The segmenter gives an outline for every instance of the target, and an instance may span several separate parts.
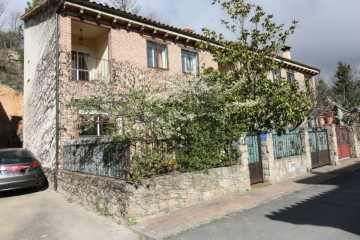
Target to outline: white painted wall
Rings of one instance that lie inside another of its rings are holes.
[[[56,31],[56,16],[50,8],[48,13],[40,14],[30,20],[25,21],[24,38],[24,146],[33,152],[37,158],[41,161],[44,167],[51,168],[55,168],[55,163],[56,139],[55,135],[56,131],[56,55],[56,40],[57,36]]]

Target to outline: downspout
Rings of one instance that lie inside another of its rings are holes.
[[[59,73],[60,69],[59,65],[60,51],[59,39],[60,35],[59,30],[59,19],[60,15],[57,13],[60,7],[64,4],[64,0],[62,0],[56,9],[56,45],[56,87],[55,91],[56,97],[56,104],[55,108],[56,112],[56,117],[55,122],[56,120],[55,139],[56,142],[55,147],[55,159],[54,180],[54,189],[57,193],[58,187],[58,182],[59,162],[60,140],[60,105],[59,92],[60,94],[59,85]]]
[[[59,115],[59,14],[56,13],[56,104],[55,108],[56,112],[56,120],[55,139],[56,143],[55,148],[56,148],[55,157],[55,162],[54,183],[54,190],[57,191],[58,187],[58,181],[59,161],[59,148],[60,150],[59,141],[59,126],[60,122]]]

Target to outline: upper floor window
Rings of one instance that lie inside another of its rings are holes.
[[[290,83],[294,83],[295,82],[295,78],[294,73],[290,72],[287,72],[287,81]]]
[[[280,79],[281,79],[281,70],[279,69],[274,70],[272,71],[273,81],[274,82]]]
[[[148,67],[160,68],[164,69],[168,69],[167,47],[167,46],[162,44],[148,41],[147,44],[147,53],[148,63]]]
[[[90,75],[91,65],[90,55],[86,53],[74,51],[72,51],[71,54],[71,72],[72,80],[88,80],[90,79]]]
[[[184,73],[188,73],[197,74],[199,70],[198,55],[198,53],[182,49],[181,51],[182,65],[182,69]]]

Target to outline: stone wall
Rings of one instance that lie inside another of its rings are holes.
[[[289,179],[305,173],[311,169],[311,164],[309,167],[308,160],[308,159],[306,155],[302,155],[300,156],[295,156],[277,159],[275,159],[274,163],[273,178],[273,182],[279,182],[283,180]]]
[[[337,140],[336,129],[336,125],[334,124],[330,124],[332,125],[325,125],[325,128],[327,132],[328,138],[329,150],[330,158],[332,165],[338,165],[339,163],[338,151]]]
[[[351,157],[353,158],[360,157],[360,142],[358,138],[359,137],[358,126],[354,125],[356,126],[350,126],[349,129],[349,136],[351,151]]]
[[[310,151],[309,138],[307,130],[301,132],[301,137],[302,155],[297,156],[293,156],[276,159],[274,157],[274,152],[273,133],[266,134],[266,141],[260,141],[260,150],[263,168],[263,172],[264,182],[268,182],[273,183],[277,182],[298,176],[307,172],[311,169],[311,155]]]
[[[211,169],[208,174],[203,172],[198,172],[179,174],[174,174],[155,177],[144,182],[145,183],[133,192],[136,193],[130,196],[129,215],[137,217],[144,217],[163,212],[170,211],[181,208],[190,206],[197,203],[207,201],[235,193],[244,192],[250,188],[248,179],[244,178],[244,173],[248,172],[248,168],[243,166],[238,165],[236,166]]]
[[[167,212],[224,196],[230,194],[242,192],[250,189],[249,179],[244,178],[248,175],[248,168],[240,165],[212,169],[207,173],[202,172],[184,173],[178,173],[154,177],[146,180],[139,186],[132,185],[122,180],[72,172],[68,171],[61,171],[58,176],[58,191],[65,196],[71,201],[75,201],[86,207],[112,217],[116,222],[126,223],[129,219],[134,218],[138,219],[153,215]]]

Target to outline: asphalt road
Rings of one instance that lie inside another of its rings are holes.
[[[60,195],[49,190],[39,192],[35,192],[28,190],[23,190],[15,192],[0,193],[0,239],[3,240],[93,240],[129,240],[138,239],[137,235],[128,229],[104,217],[88,211],[74,203],[69,203]]]
[[[245,239],[254,240],[258,239],[297,240],[320,240],[324,239],[329,240],[360,240],[360,169],[358,171],[338,177],[322,184],[316,185],[310,188],[259,206],[249,210],[229,216],[217,221],[189,231],[172,238],[179,240],[200,240],[204,239],[209,240],[230,240]]]

